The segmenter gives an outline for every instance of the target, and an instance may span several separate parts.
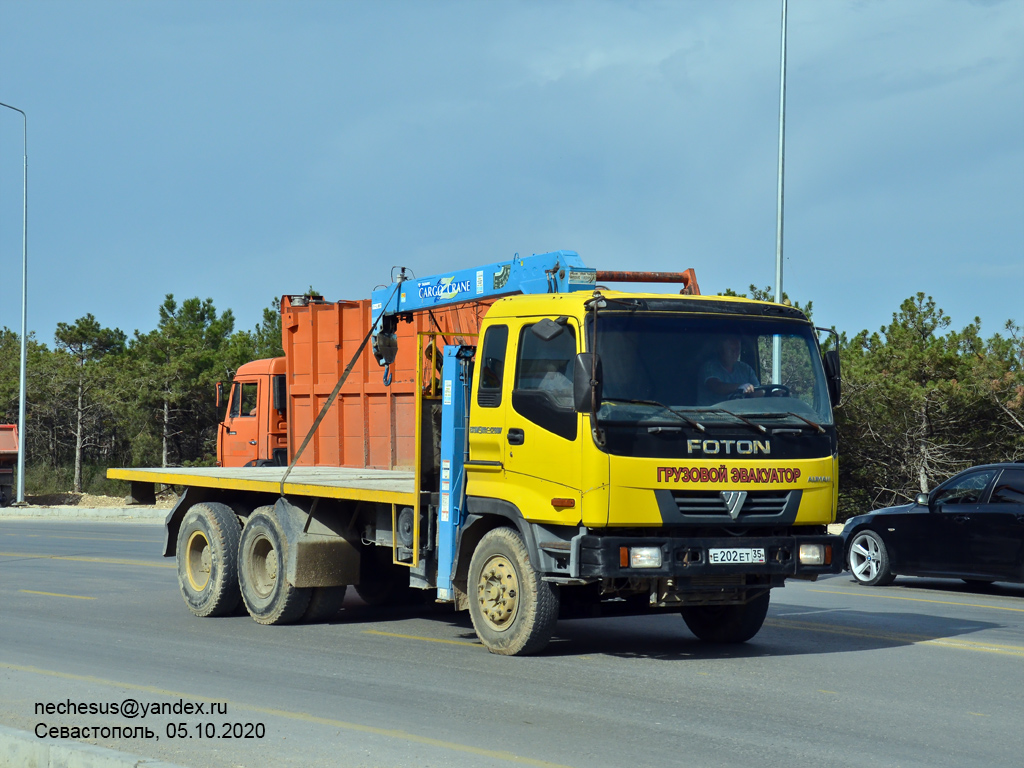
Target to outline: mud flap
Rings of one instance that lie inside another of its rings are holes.
[[[315,506],[309,513],[282,497],[274,504],[274,514],[280,524],[284,539],[285,578],[293,587],[328,587],[358,584],[360,571],[360,550],[337,531],[314,516]]]

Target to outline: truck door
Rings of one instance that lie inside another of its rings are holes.
[[[580,418],[573,408],[573,366],[579,333],[574,321],[544,319],[525,323],[517,328],[515,368],[510,408],[506,409],[505,453],[504,462],[509,498],[530,521],[572,525],[580,519],[581,457]]]
[[[258,459],[259,422],[261,418],[266,419],[266,413],[259,415],[259,380],[245,381],[236,380],[233,385],[228,413],[224,426],[223,441],[224,451],[223,462],[224,466],[243,466]]]
[[[475,365],[473,400],[470,406],[471,420],[469,431],[470,463],[467,467],[467,494],[492,498],[501,498],[503,493],[505,444],[505,407],[511,388],[511,376],[506,374],[508,349],[509,327],[503,323],[486,327]]]

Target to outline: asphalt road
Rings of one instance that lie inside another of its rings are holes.
[[[91,743],[192,766],[471,766],[478,768],[515,765],[592,767],[667,766],[1020,766],[1024,752],[1024,586],[1000,585],[975,590],[957,582],[903,578],[888,588],[861,588],[845,575],[775,591],[767,625],[753,641],[738,647],[709,647],[693,639],[678,615],[560,622],[552,648],[540,657],[508,658],[490,655],[476,641],[467,616],[442,607],[402,610],[369,609],[352,596],[339,619],[330,624],[262,628],[246,616],[198,620],[188,613],[178,592],[173,562],[158,556],[164,532],[159,524],[0,520],[0,723],[27,731],[46,726],[148,725],[159,739],[94,739]],[[148,705],[200,704],[218,714],[151,714],[133,719],[98,714],[45,714],[45,704],[121,702],[127,698]],[[263,738],[219,738],[239,727]]]

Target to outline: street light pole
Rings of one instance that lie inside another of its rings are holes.
[[[778,170],[776,271],[775,280],[775,302],[781,304],[783,300],[783,232],[784,184],[785,124],[786,59],[787,0],[782,0],[781,45],[779,131]],[[781,384],[781,336],[775,335],[773,342],[773,351],[772,380],[774,384]]]
[[[24,151],[23,174],[23,237],[21,340],[19,377],[20,381],[19,400],[19,439],[17,467],[17,493],[16,504],[24,506],[25,500],[26,407],[27,332],[27,115],[23,110],[0,102],[0,107],[4,107],[20,113],[23,119],[23,143]]]

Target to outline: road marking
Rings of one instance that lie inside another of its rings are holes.
[[[826,694],[838,695],[838,692],[829,690],[821,689],[820,688],[818,692]]]
[[[975,716],[982,717],[990,717],[990,715],[984,714],[983,713],[969,712],[968,714]]]
[[[49,540],[72,540],[95,541],[107,541],[113,543],[136,543],[159,544],[160,539],[147,539],[143,540],[135,539],[118,538],[117,536],[101,537],[92,537],[50,536],[48,535],[44,537]],[[37,534],[28,534],[6,533],[6,536],[40,537],[43,535]]]
[[[893,595],[871,594],[859,594],[852,591],[811,589],[812,592],[833,594],[850,595],[858,597],[865,597],[883,599],[900,600],[967,607],[989,608],[995,610],[999,610],[1015,612],[1024,612],[1024,608],[1014,608],[980,604],[971,604],[953,601],[946,601]]]
[[[93,600],[97,599],[96,597],[82,596],[48,592],[31,590],[18,590],[22,593],[50,596],[69,598],[89,600]]]
[[[871,639],[884,640],[908,644],[927,644],[956,649],[991,653],[1024,658],[1024,646],[1005,645],[980,641],[974,641],[955,638],[938,638],[931,636],[867,631],[847,627],[829,626],[811,623],[772,619],[765,621],[765,625],[786,629],[799,629]]]
[[[0,669],[39,675],[147,693],[172,698],[225,703],[230,707],[266,715],[391,738],[507,762],[519,765],[535,766],[535,768],[571,768],[564,765],[526,757],[503,751],[496,751],[419,735],[395,729],[387,729],[316,716],[305,713],[255,706],[246,703],[141,685],[126,683],[85,675],[79,675],[34,667],[0,663]]]
[[[134,566],[177,569],[175,564],[157,563],[127,559],[107,558],[76,556],[61,556],[32,553],[22,553],[0,552],[0,557],[6,557],[26,559],[47,559],[86,562]]]
[[[470,646],[484,648],[479,642],[433,638],[429,637],[395,633],[375,630],[365,630],[364,633],[369,634],[396,638],[407,639],[438,643]]]

